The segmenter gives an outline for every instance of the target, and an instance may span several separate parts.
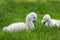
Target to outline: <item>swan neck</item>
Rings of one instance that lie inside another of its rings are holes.
[[[49,25],[51,23],[51,19],[49,19],[48,22]]]

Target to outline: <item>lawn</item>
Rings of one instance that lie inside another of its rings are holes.
[[[21,0],[0,0],[0,40],[60,40],[60,27],[54,27],[50,28],[48,25],[48,27],[44,26],[46,27],[42,26],[41,21],[43,17],[45,14],[49,14],[52,18],[60,20],[60,0],[48,0],[50,1],[46,0],[39,0],[41,1],[37,0],[25,0],[27,1]],[[8,33],[10,32],[3,32],[2,29],[3,27],[7,26],[12,23],[19,22],[25,22],[26,15],[31,12],[33,11],[36,12],[38,16],[36,21],[36,25],[35,29],[31,30],[33,29],[29,29],[28,31],[24,30],[15,32]]]

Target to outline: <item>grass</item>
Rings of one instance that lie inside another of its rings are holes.
[[[39,1],[35,0],[31,1],[32,0],[25,0],[27,1],[21,0],[22,1],[18,0],[0,0],[0,40],[60,40],[60,26],[59,28],[55,27],[49,28],[51,27],[43,27],[41,23],[41,21],[42,19],[45,14],[50,14],[52,18],[56,19],[60,19],[60,1],[58,0],[50,0],[52,1],[48,0],[50,1],[46,0],[43,0]],[[27,30],[29,31],[24,30],[16,32],[8,33],[2,31],[2,29],[4,26],[8,26],[9,24],[17,22],[22,22],[20,21],[25,22],[25,18],[28,13],[33,11],[36,12],[38,16],[36,24],[36,28],[32,30],[32,29]]]

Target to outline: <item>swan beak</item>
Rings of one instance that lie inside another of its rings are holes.
[[[43,24],[44,26],[46,22],[43,22]]]
[[[33,23],[35,27],[36,20],[33,20]]]

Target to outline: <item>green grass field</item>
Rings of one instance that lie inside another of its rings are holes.
[[[37,0],[25,0],[27,1],[21,0],[0,0],[0,40],[60,40],[60,26],[59,28],[57,27],[51,27],[53,28],[47,27],[43,27],[41,23],[41,21],[44,15],[47,14],[51,15],[52,18],[57,19],[59,20],[60,18],[60,0],[48,0],[50,1],[46,0],[39,0],[41,1]],[[5,32],[2,31],[2,28],[9,25],[9,24],[17,22],[25,22],[26,15],[31,12],[33,11],[36,12],[38,16],[35,29],[31,30],[33,29],[29,29],[28,31],[24,30],[16,32],[9,33]]]

